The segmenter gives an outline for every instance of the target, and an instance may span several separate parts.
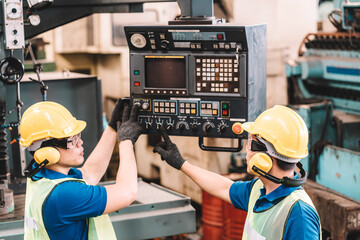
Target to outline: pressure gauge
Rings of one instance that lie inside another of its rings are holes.
[[[21,16],[22,11],[20,3],[10,2],[11,3],[7,3],[6,8],[6,14],[8,19],[19,19],[22,15]]]
[[[146,45],[146,38],[141,34],[136,33],[131,36],[130,40],[133,46],[135,46],[137,48],[144,48]]]
[[[29,21],[32,26],[38,26],[40,24],[41,20],[39,15],[33,14],[34,15],[30,15],[28,18]]]

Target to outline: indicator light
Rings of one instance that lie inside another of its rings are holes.
[[[140,71],[138,70],[134,70],[134,75],[139,75],[140,73]]]
[[[134,86],[140,86],[140,82],[134,82]]]

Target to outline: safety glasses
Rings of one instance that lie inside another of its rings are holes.
[[[251,141],[251,151],[260,151],[264,152],[267,151],[266,145],[262,143],[255,140],[250,139],[247,141]]]
[[[76,147],[81,138],[81,133],[78,134],[71,137],[67,138],[67,149],[72,149]]]
[[[58,147],[60,148],[69,150],[70,149],[74,149],[77,145],[79,142],[81,138],[81,133],[77,134],[68,138],[60,139],[51,139],[42,143],[41,147],[48,147],[46,146]]]

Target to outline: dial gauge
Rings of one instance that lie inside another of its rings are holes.
[[[19,3],[15,3],[11,2],[12,3],[7,3],[6,8],[6,12],[8,20],[9,19],[17,19],[21,17],[21,10],[22,12],[21,5]]]
[[[144,48],[146,45],[146,38],[141,34],[136,33],[131,36],[130,40],[133,46],[135,46],[137,48]]]
[[[31,15],[28,17],[29,21],[32,26],[38,26],[40,24],[41,20],[39,15],[33,14],[35,15]]]

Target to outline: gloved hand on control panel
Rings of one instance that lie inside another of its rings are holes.
[[[158,152],[161,156],[161,159],[166,161],[168,164],[177,169],[180,170],[185,162],[186,162],[181,155],[177,147],[170,139],[163,126],[160,127],[160,132],[162,136],[164,139],[164,141],[157,144],[153,150],[154,153]]]
[[[124,109],[122,118],[122,122],[118,121],[117,126],[118,142],[120,142],[127,139],[131,140],[134,145],[136,141],[140,135],[142,131],[142,127],[141,126],[137,121],[137,117],[138,105],[134,104],[132,108],[130,113],[129,107],[126,103]],[[129,118],[129,112],[130,116]]]
[[[125,104],[129,104],[129,98],[119,98],[116,103],[115,107],[113,111],[110,119],[108,123],[109,126],[115,131],[119,130],[118,129],[117,124],[118,121],[121,124],[122,117]]]

